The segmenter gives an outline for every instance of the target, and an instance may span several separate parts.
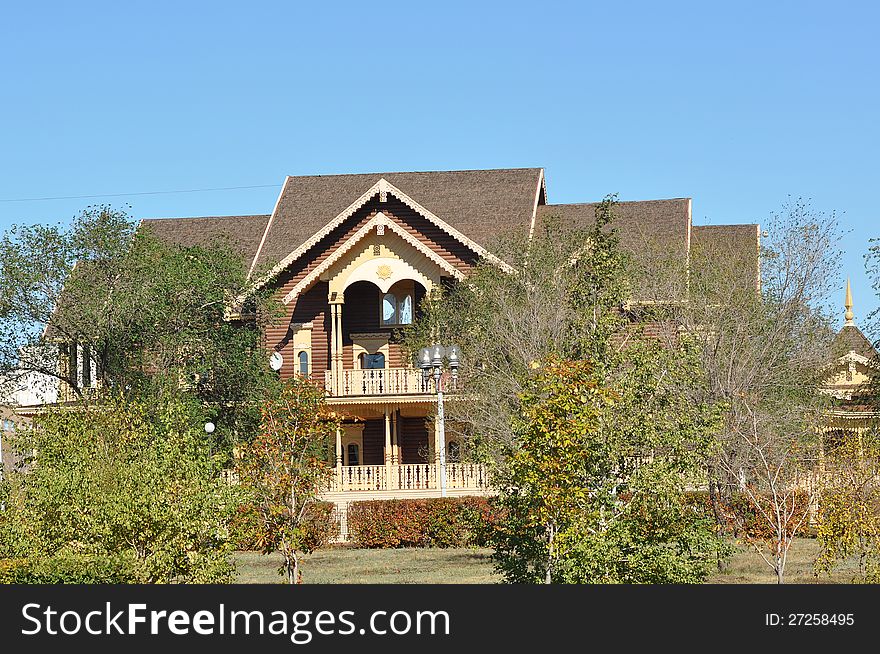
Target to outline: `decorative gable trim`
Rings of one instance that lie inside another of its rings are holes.
[[[539,173],[535,197],[529,231],[529,242],[532,239],[536,223],[537,210],[543,192],[546,204],[546,190],[544,173],[544,169],[542,167]]]
[[[379,212],[321,263],[300,281],[283,299],[283,304],[288,305],[318,280],[320,276],[336,263],[360,241],[364,239],[373,229],[381,227],[388,228],[442,269],[458,279],[463,279],[464,275],[456,268],[384,214]]]
[[[380,178],[376,183],[343,211],[305,242],[283,259],[255,284],[256,289],[263,286],[302,256],[362,207],[373,197],[378,194],[381,203],[386,201],[389,192],[409,207],[480,256],[494,263],[506,272],[514,272],[511,267],[457,230],[394,186],[384,178]],[[268,235],[277,207],[277,202],[264,236]],[[263,246],[262,242],[252,265],[251,273]]]

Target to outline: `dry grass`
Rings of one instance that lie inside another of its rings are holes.
[[[494,572],[489,549],[420,549],[368,550],[337,546],[318,551],[304,559],[303,578],[305,583],[367,583],[390,584],[447,583],[477,584],[499,583],[500,579]],[[813,562],[818,550],[815,540],[803,538],[796,540],[791,549],[786,571],[786,583],[849,583],[853,576],[856,566],[850,562],[830,576],[816,578],[813,572]],[[741,546],[724,572],[713,574],[707,582],[722,584],[751,584],[776,583],[775,575],[763,560],[753,551]],[[282,583],[283,579],[279,573],[280,555],[265,556],[254,552],[238,552],[236,556],[239,583]]]
[[[337,546],[318,551],[305,558],[302,568],[303,583],[364,583],[393,584],[448,583],[477,584],[496,583],[500,580],[494,573],[490,559],[491,549],[441,549],[419,548],[378,550],[357,549]],[[281,583],[284,579],[277,573],[282,560],[279,555],[263,555],[253,552],[238,552],[236,556],[239,583]]]
[[[855,562],[849,561],[835,570],[833,575],[816,577],[813,567],[813,563],[818,553],[818,546],[814,538],[797,538],[790,549],[785,571],[785,583],[811,584],[818,583],[850,583],[857,569]],[[708,579],[708,583],[731,584],[753,584],[776,583],[776,577],[772,570],[754,550],[745,546],[739,546],[738,551],[732,558],[726,570],[713,575]]]

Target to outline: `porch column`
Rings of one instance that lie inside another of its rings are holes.
[[[342,482],[343,478],[342,463],[343,450],[342,449],[342,428],[336,428],[335,453],[335,462],[336,464],[335,471],[337,479],[337,488],[342,491]]]
[[[392,463],[396,465],[400,463],[399,448],[399,422],[400,420],[399,411],[395,410],[392,417],[392,447],[391,451],[392,459]]]
[[[340,295],[337,301],[335,334],[336,342],[336,365],[337,371],[336,394],[341,395],[343,391],[342,377],[344,373],[343,356],[343,303],[344,301]]]
[[[330,362],[331,378],[328,390],[332,395],[336,395],[336,380],[337,376],[336,363],[336,327],[337,305],[330,299],[330,305],[331,319],[330,323],[331,327],[330,340]]]
[[[392,463],[391,440],[391,416],[387,405],[384,410],[385,428],[385,435],[384,458],[386,478],[386,488],[392,488],[391,480],[392,478]]]
[[[332,292],[328,299],[330,305],[331,317],[330,350],[330,363],[331,377],[330,392],[336,396],[341,395],[342,391],[343,360],[342,351],[342,308],[344,301],[343,297],[338,292]]]

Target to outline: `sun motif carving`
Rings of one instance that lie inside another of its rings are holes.
[[[386,264],[382,264],[377,267],[377,275],[381,280],[386,280],[392,276],[393,272],[391,266]]]

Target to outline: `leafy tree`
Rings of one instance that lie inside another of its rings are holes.
[[[71,410],[54,409],[35,417],[34,428],[23,433],[16,447],[32,454],[24,469],[11,475],[5,492],[6,507],[0,519],[0,556],[38,560],[123,561],[127,579],[144,583],[196,582],[211,583],[231,581],[233,570],[227,524],[236,503],[236,489],[220,479],[220,461],[212,454],[203,429],[204,415],[198,405],[172,397],[157,403],[111,400],[101,405]]]
[[[825,458],[816,538],[821,550],[815,564],[817,574],[830,573],[848,558],[855,557],[858,562],[857,582],[880,583],[880,488],[878,484],[878,467],[880,463],[880,435],[875,431],[868,431],[862,434],[848,434],[828,452]]]
[[[458,435],[472,455],[496,456],[511,440],[511,421],[519,410],[519,396],[524,392],[530,364],[552,355],[570,359],[590,359],[597,368],[603,366],[612,345],[609,338],[623,324],[620,308],[627,293],[624,265],[613,226],[615,198],[610,196],[597,206],[594,223],[579,229],[549,218],[536,233],[516,232],[507,234],[492,250],[515,271],[510,274],[491,261],[480,261],[466,281],[444,289],[436,289],[423,301],[421,316],[404,333],[404,343],[413,351],[436,340],[460,345],[467,364],[461,368],[461,387],[467,389],[467,402],[450,401],[447,411],[448,429]]]
[[[836,214],[816,211],[805,200],[789,200],[779,213],[772,214],[762,236],[757,261],[754,246],[725,239],[694,239],[687,271],[661,254],[640,258],[643,273],[651,271],[650,299],[656,301],[653,310],[673,327],[669,334],[687,333],[696,342],[707,381],[701,400],[727,407],[713,456],[707,460],[709,491],[717,523],[757,548],[782,582],[789,544],[806,525],[814,485],[804,483],[816,463],[818,448],[816,430],[826,398],[820,393],[821,371],[828,359],[832,335],[829,304],[839,271],[841,232]],[[745,529],[744,515],[737,519],[730,512],[741,496],[747,500],[748,513],[758,515],[763,524],[756,533]],[[688,279],[686,302],[663,302],[680,289],[682,279]],[[658,253],[658,246],[645,248],[647,253]]]
[[[715,424],[712,411],[705,407],[691,407],[683,390],[696,370],[691,357],[642,344],[628,351],[628,367],[613,379],[601,377],[590,362],[550,359],[543,364],[535,363],[521,400],[521,413],[512,426],[518,442],[495,480],[500,489],[501,518],[494,534],[495,561],[507,582],[580,583],[693,583],[703,581],[725,548],[713,530],[711,517],[684,502],[684,494],[707,453]]]
[[[263,408],[259,435],[240,453],[239,468],[240,479],[259,515],[259,544],[266,555],[279,550],[284,560],[281,570],[291,584],[300,582],[300,553],[310,553],[317,545],[309,521],[311,509],[326,486],[332,471],[326,460],[326,447],[339,425],[336,415],[328,410],[323,390],[308,380],[295,376],[284,383],[278,396],[269,400]]]
[[[13,382],[17,376],[32,371],[60,380],[78,396],[83,396],[75,366],[63,365],[71,353],[81,352],[94,362],[95,380],[99,386],[139,397],[158,397],[171,392],[183,392],[212,407],[212,417],[219,427],[215,434],[227,439],[225,451],[231,451],[231,441],[254,433],[259,422],[258,401],[275,380],[258,345],[259,331],[251,315],[273,316],[272,306],[264,295],[251,295],[243,307],[235,303],[247,287],[246,271],[241,258],[228,241],[218,240],[204,246],[181,246],[160,241],[146,228],[137,229],[127,213],[102,206],[86,209],[66,228],[54,226],[13,227],[0,242],[0,378]],[[230,310],[237,309],[244,318],[235,320]]]

